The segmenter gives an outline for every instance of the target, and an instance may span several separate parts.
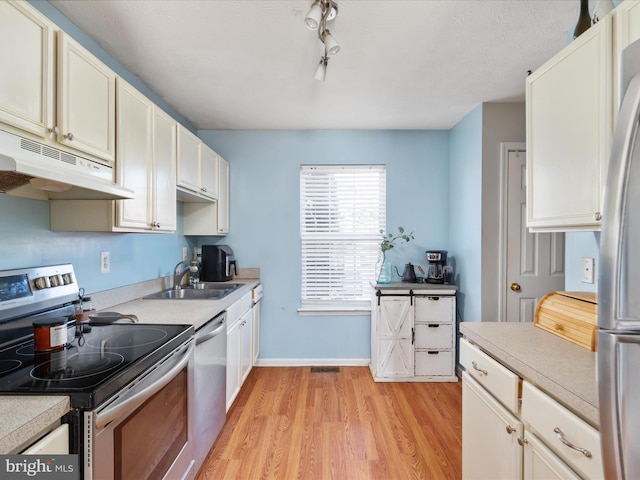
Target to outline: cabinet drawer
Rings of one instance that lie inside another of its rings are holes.
[[[451,349],[453,346],[453,324],[447,324],[434,323],[430,324],[415,324],[415,349]]]
[[[237,322],[244,313],[251,309],[252,305],[252,294],[250,290],[237,301],[227,308],[227,331],[231,328],[235,322]]]
[[[454,374],[453,352],[449,350],[450,351],[415,351],[415,376],[450,376]]]
[[[415,296],[415,322],[428,323],[452,323],[455,318],[455,296]]]
[[[538,436],[572,468],[582,475],[592,479],[603,478],[603,469],[600,445],[600,436],[599,432],[560,404],[528,382],[523,382],[522,418]],[[589,452],[589,457],[583,452],[573,449],[562,442],[562,438],[566,441]]]
[[[495,397],[513,413],[518,413],[518,392],[520,379],[517,375],[487,355],[478,348],[462,337],[460,340],[460,363],[471,376],[488,390]]]

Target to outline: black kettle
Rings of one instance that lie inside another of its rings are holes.
[[[416,275],[414,268],[415,267],[409,261],[405,266],[404,272],[401,276],[401,281],[404,282],[412,283],[416,283],[417,280]],[[400,274],[397,268],[395,266],[397,274],[400,276]]]

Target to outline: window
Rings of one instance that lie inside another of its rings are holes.
[[[379,257],[381,237],[380,230],[385,228],[386,194],[386,171],[384,165],[324,166],[302,166],[300,174],[301,226],[301,256],[302,274],[301,311],[331,311],[370,310],[370,282],[374,280],[375,265]]]

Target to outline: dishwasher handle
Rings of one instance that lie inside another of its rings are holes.
[[[217,316],[203,327],[196,332],[195,338],[195,342],[196,346],[201,344],[217,336],[225,330],[226,330],[226,311]]]

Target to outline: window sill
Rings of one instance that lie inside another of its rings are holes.
[[[315,306],[308,306],[298,308],[298,314],[301,316],[367,316],[371,314],[370,307],[359,307],[337,306],[333,307]]]

